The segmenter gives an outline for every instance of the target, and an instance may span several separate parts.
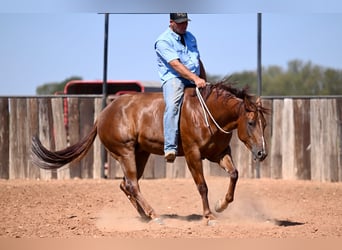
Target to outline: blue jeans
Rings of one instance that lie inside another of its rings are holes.
[[[171,151],[175,152],[177,155],[178,147],[179,122],[181,107],[183,101],[184,91],[185,86],[196,86],[189,81],[183,78],[172,78],[164,83],[162,86],[165,104],[164,121],[163,119],[164,127],[164,153]]]

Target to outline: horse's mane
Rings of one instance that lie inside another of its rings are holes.
[[[245,86],[244,88],[236,88],[233,86],[237,84],[234,82],[232,82],[228,79],[222,79],[224,80],[215,83],[209,84],[204,88],[201,88],[201,93],[205,101],[213,91],[216,90],[217,97],[222,95],[228,99],[234,97],[236,97],[242,99],[248,98],[246,99],[252,100],[253,97],[254,96],[248,93],[249,89],[249,86]]]
[[[236,85],[236,82],[233,82],[228,79],[224,79],[218,82],[206,85],[206,87],[200,89],[201,94],[204,100],[205,100],[214,92],[216,92],[216,98],[221,97],[226,98],[224,99],[228,100],[232,98],[237,98],[242,99],[245,104],[245,107],[251,111],[254,111],[258,109],[262,112],[265,113],[269,113],[268,109],[263,107],[258,107],[255,100],[255,95],[249,93],[249,87],[247,84],[246,86],[242,88],[237,88],[233,86]]]

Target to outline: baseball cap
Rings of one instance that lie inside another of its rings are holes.
[[[187,13],[170,13],[170,19],[177,23],[183,23],[181,22],[192,21],[188,18]]]

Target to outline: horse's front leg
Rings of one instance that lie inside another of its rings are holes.
[[[188,166],[201,197],[203,208],[203,217],[209,221],[215,219],[215,218],[211,211],[209,206],[208,195],[208,188],[204,177],[203,170],[202,160],[199,158],[194,156],[186,155],[186,159]]]
[[[224,211],[228,206],[228,204],[232,202],[234,200],[234,196],[236,184],[238,179],[238,171],[234,166],[234,164],[231,156],[229,152],[220,160],[219,164],[222,168],[226,170],[230,176],[230,182],[228,190],[224,198],[220,200],[218,200],[215,206],[215,211],[220,212]]]

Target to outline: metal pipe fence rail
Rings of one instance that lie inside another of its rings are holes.
[[[45,179],[101,178],[101,163],[100,142],[97,137],[92,148],[84,159],[79,162],[69,164],[56,171],[41,170],[30,162],[31,138],[36,134],[47,148],[56,150],[61,149],[78,141],[89,132],[98,114],[102,108],[102,96],[64,96],[0,97],[0,179]],[[272,110],[272,114],[266,117],[267,123],[265,134],[268,146],[268,156],[265,161],[260,164],[260,178],[293,179],[338,182],[342,181],[342,96],[326,97],[319,97],[263,97],[263,105]],[[143,178],[186,178],[190,175],[183,157],[178,157],[173,164],[166,164],[162,156],[151,155],[146,167]],[[231,143],[233,159],[241,177],[250,178],[256,178],[256,164],[253,160],[251,154],[239,140],[235,131]],[[108,155],[106,174],[107,178],[121,178],[122,174],[119,164]],[[228,175],[216,164],[203,160],[204,174],[214,176],[224,176]]]

